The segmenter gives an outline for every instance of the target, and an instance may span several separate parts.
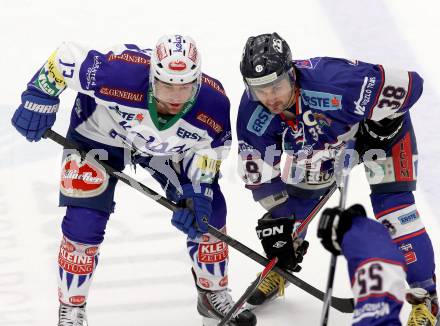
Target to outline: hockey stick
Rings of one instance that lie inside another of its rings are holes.
[[[334,183],[328,190],[325,195],[321,198],[315,207],[296,229],[293,233],[293,238],[297,237],[306,229],[309,224],[332,195],[337,188],[336,183]],[[273,260],[273,258],[262,272],[251,284],[237,302],[241,302],[243,303],[249,299],[250,297],[267,276],[268,272],[275,266],[271,266],[269,271],[265,273],[266,269],[270,266]],[[225,325],[240,308],[241,308],[242,304],[235,304],[231,309],[218,326]]]
[[[208,232],[255,261],[265,267],[269,262],[269,260],[255,251],[227,235],[222,233],[217,229],[211,226],[208,226]],[[287,270],[275,266],[272,270],[279,274],[290,282],[316,298],[322,301],[324,300],[324,293],[306,282],[300,279]],[[343,298],[331,297],[331,306],[341,312],[346,313],[352,313],[354,308],[354,302],[352,298]]]
[[[314,208],[309,214],[301,223],[294,232],[293,236],[294,238],[299,236],[308,226],[313,219],[317,214],[322,207],[323,207],[333,194],[336,191],[337,187],[336,183],[333,183],[323,196],[321,198]]]
[[[163,206],[174,212],[180,208],[176,204],[124,173],[115,169],[106,163],[92,157],[90,159],[99,164],[105,169],[107,173],[154,200]],[[252,259],[263,266],[266,266],[269,262],[269,260],[240,242],[223,233],[214,227],[208,224],[208,233],[223,241],[233,248]],[[293,284],[307,292],[322,301],[324,298],[324,293],[311,285],[295,276],[286,270],[276,266],[272,269]],[[48,129],[42,137],[50,139],[66,148],[76,149],[83,158],[87,157],[87,152],[83,150],[76,144],[72,142],[50,129]],[[336,309],[347,314],[353,312],[354,306],[354,302],[352,298],[336,298],[332,297],[331,306]]]
[[[322,326],[327,326],[329,314],[329,308],[332,303],[332,297],[334,278],[336,269],[337,257],[335,254],[332,254],[331,257],[328,277],[325,296],[323,301],[323,305],[320,324]],[[346,204],[347,190],[347,186],[349,178],[349,174],[348,173],[343,177],[343,181],[339,188],[340,190],[340,194],[339,207],[340,211],[344,210]]]
[[[250,297],[268,275],[278,261],[277,257],[274,257],[265,267],[263,271],[260,274],[251,284],[246,290],[242,296],[238,299],[234,305],[230,310],[223,318],[217,326],[223,326],[227,324],[234,316],[242,306]]]

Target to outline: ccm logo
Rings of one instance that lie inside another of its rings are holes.
[[[279,226],[275,226],[271,228],[267,228],[262,230],[257,230],[257,235],[260,239],[263,238],[279,234],[283,234],[283,225]]]

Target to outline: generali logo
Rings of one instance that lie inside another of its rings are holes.
[[[186,63],[180,60],[177,60],[170,62],[168,66],[169,68],[170,69],[176,71],[181,71],[187,68]]]

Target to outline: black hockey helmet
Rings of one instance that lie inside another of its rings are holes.
[[[256,36],[249,37],[244,48],[242,58],[240,64],[240,70],[243,77],[248,95],[252,100],[259,101],[254,90],[274,84],[283,79],[288,78],[293,86],[295,83],[295,73],[293,69],[292,54],[289,46],[285,40],[276,33],[270,34],[263,34]]]
[[[289,46],[285,40],[276,33],[270,34],[263,34],[256,36],[249,37],[246,43],[243,53],[240,65],[240,70],[242,75],[245,80],[249,79],[258,78],[275,73],[278,77],[292,68],[292,54]]]

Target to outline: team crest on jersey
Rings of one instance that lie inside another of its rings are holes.
[[[50,56],[45,65],[41,69],[37,77],[33,82],[36,87],[45,93],[51,96],[58,96],[66,88],[66,84],[63,77],[59,71],[56,65],[56,51]]]
[[[61,193],[70,197],[81,198],[85,198],[97,196],[104,192],[108,184],[108,176],[105,170],[101,167],[88,161],[82,161],[78,155],[68,155],[64,161],[62,167],[60,187]]]
[[[289,128],[292,135],[294,139],[296,144],[304,144],[305,142],[304,127],[304,123],[300,121],[296,127],[297,128],[289,127]]]
[[[305,69],[314,69],[317,65],[321,59],[322,58],[311,58],[313,59],[297,60],[294,63],[294,64],[296,68]]]

